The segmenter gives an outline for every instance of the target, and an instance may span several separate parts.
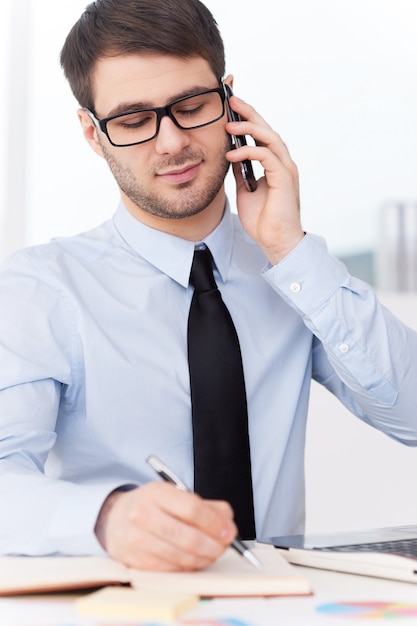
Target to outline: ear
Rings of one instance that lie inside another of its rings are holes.
[[[90,146],[99,156],[103,157],[103,152],[99,141],[98,140],[98,131],[93,121],[90,116],[85,109],[80,108],[77,112],[78,118],[81,124],[84,136],[86,140]]]
[[[224,83],[228,84],[232,89],[233,87],[234,76],[230,74],[229,74],[224,78],[223,83]]]

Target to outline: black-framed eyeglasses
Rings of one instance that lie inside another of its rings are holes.
[[[144,143],[151,140],[157,136],[162,118],[167,115],[179,129],[192,130],[212,124],[222,118],[225,112],[225,95],[223,87],[218,87],[181,98],[170,103],[164,107],[146,108],[101,119],[97,118],[91,110],[85,109],[95,124],[107,137],[110,143],[116,147],[126,147]]]

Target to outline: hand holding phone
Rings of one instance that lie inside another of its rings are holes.
[[[242,176],[244,180],[247,189],[252,192],[256,190],[257,186],[257,182],[255,178],[251,161],[246,159],[240,163]],[[233,93],[229,85],[223,83],[225,94],[225,102],[229,121],[241,121],[240,116],[230,107],[229,100]],[[238,148],[247,144],[245,136],[241,135],[231,135],[234,146]]]

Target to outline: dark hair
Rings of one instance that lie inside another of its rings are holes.
[[[186,58],[199,56],[207,60],[216,77],[220,79],[224,74],[225,69],[224,46],[217,24],[209,10],[198,0],[97,0],[87,6],[84,12],[68,34],[62,50],[60,58],[62,67],[75,97],[81,106],[94,109],[92,82],[92,75],[96,61],[102,57],[131,53],[157,53]]]

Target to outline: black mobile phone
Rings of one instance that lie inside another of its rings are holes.
[[[251,161],[246,159],[240,163],[242,175],[247,189],[252,192],[256,190],[257,186],[257,182],[255,178]],[[240,117],[230,106],[229,99],[233,94],[232,90],[229,85],[223,83],[225,94],[225,102],[229,121],[241,121]],[[238,148],[247,144],[245,136],[241,135],[236,136],[231,134],[234,146]]]

